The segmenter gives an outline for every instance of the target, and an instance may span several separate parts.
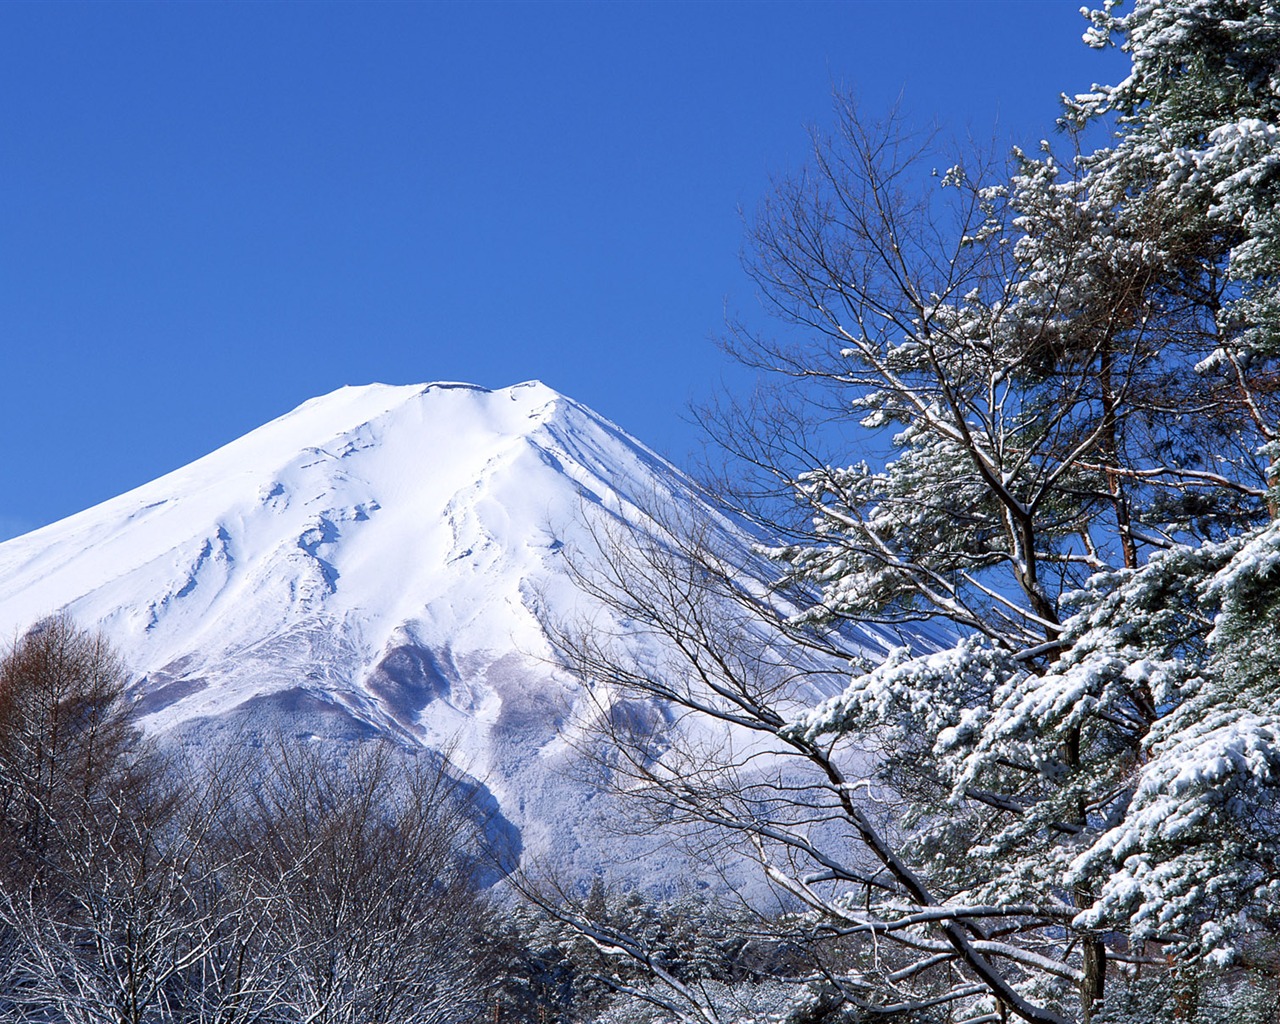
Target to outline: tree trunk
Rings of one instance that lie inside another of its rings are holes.
[[[1082,1024],[1089,1024],[1093,1016],[1096,1004],[1104,998],[1106,967],[1106,950],[1102,941],[1097,935],[1086,935],[1083,941],[1083,979],[1081,985]]]

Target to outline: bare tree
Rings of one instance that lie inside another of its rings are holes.
[[[197,762],[162,756],[133,726],[121,668],[104,641],[61,619],[42,623],[19,641],[0,665],[0,1021],[72,1024],[290,1024],[349,1021],[364,1024],[438,1024],[479,1019],[490,979],[481,968],[487,907],[475,884],[481,822],[464,785],[450,772],[446,758],[415,757],[384,744],[360,745],[345,760],[304,745],[279,742],[263,756],[251,747],[205,752]]]
[[[909,129],[896,114],[876,123],[840,96],[834,132],[815,135],[807,172],[780,182],[756,219],[747,266],[781,332],[779,338],[737,324],[728,343],[732,355],[762,372],[761,389],[748,403],[732,403],[703,415],[711,436],[734,456],[735,478],[723,480],[723,495],[793,542],[784,553],[797,572],[823,589],[813,615],[893,622],[940,619],[1017,651],[1056,640],[1061,623],[1060,597],[1099,570],[1137,567],[1149,553],[1190,537],[1213,539],[1266,520],[1266,458],[1257,454],[1276,412],[1268,370],[1197,369],[1222,341],[1213,319],[1224,287],[1212,264],[1196,267],[1191,251],[1165,252],[1176,210],[1153,202],[1125,211],[1122,187],[1090,176],[1078,162],[1018,157],[1013,168]]]
[[[211,884],[212,866],[202,857],[221,796],[218,786],[187,787],[136,731],[124,689],[124,671],[104,640],[59,617],[39,623],[0,662],[0,813],[4,817],[0,918],[9,937],[5,983],[8,1015],[20,1019],[137,1024],[168,1017],[171,985],[203,956],[211,923],[194,898],[199,886]]]
[[[484,982],[477,949],[486,909],[473,881],[479,848],[478,824],[465,787],[448,772],[447,761],[413,759],[382,742],[358,746],[345,763],[335,764],[315,748],[281,742],[270,749],[251,804],[230,825],[226,838],[237,849],[234,889],[247,902],[258,901],[266,910],[263,954],[277,965],[287,1020],[365,1024],[428,1024],[476,1019],[482,1014]]]
[[[1060,996],[1029,995],[1027,985],[1074,988],[1082,980],[1079,947],[1064,936],[1075,910],[1058,897],[1001,906],[972,901],[942,866],[919,862],[902,827],[909,802],[879,776],[876,759],[864,748],[812,739],[789,725],[816,700],[814,673],[837,671],[817,658],[839,638],[789,625],[787,604],[775,595],[752,593],[738,568],[705,541],[710,529],[697,513],[667,509],[656,514],[663,526],[645,534],[596,535],[601,551],[580,558],[579,584],[609,610],[607,617],[560,628],[556,642],[567,667],[594,684],[612,754],[607,766],[619,792],[632,796],[648,823],[685,834],[705,854],[730,851],[751,856],[797,914],[759,923],[811,952],[807,967],[790,978],[837,994],[830,1008],[858,1009],[872,1015],[948,1006],[988,1007],[963,1019],[996,1021],[1009,1011],[1031,1021],[1061,1022]],[[623,728],[609,710],[619,698],[661,701],[686,728],[663,730],[660,757],[653,736]],[[644,963],[647,951],[591,922],[580,910],[562,912],[594,939]],[[707,1021],[717,1020],[708,1005],[669,981],[667,994]],[[857,944],[857,956],[824,957],[837,941]]]
[[[65,814],[81,813],[132,788],[132,750],[138,738],[125,695],[125,671],[103,637],[82,631],[66,616],[40,621],[0,657],[0,819],[5,823],[3,848],[6,859],[38,860],[50,853],[50,832]]]

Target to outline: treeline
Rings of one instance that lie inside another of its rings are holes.
[[[478,823],[464,788],[441,767],[399,755],[388,745],[363,745],[336,764],[312,746],[282,741],[260,749],[216,751],[195,762],[164,753],[140,736],[124,693],[125,676],[105,641],[54,618],[33,628],[0,662],[0,1020],[127,1024],[147,1022],[443,1022],[481,1019],[492,988],[492,909],[473,881],[480,856]]]
[[[106,641],[61,616],[40,622],[0,656],[0,1022],[7,1024],[437,1024],[650,1020],[672,1003],[665,982],[728,993],[752,991],[773,974],[794,973],[795,955],[785,943],[750,938],[755,919],[727,913],[701,897],[654,904],[636,892],[554,892],[527,901],[511,887],[482,888],[496,874],[472,788],[450,773],[446,760],[371,740],[340,756],[320,743],[246,736],[243,747],[203,750],[196,759],[163,748],[139,732],[124,670]],[[644,963],[611,944],[619,940],[646,951]]]

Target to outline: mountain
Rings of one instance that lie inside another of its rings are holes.
[[[579,682],[553,666],[545,625],[589,611],[566,569],[564,552],[584,530],[643,519],[643,506],[701,501],[687,477],[607,420],[536,381],[498,390],[453,383],[348,387],[311,401],[182,469],[69,518],[0,545],[0,635],[13,636],[42,616],[61,611],[109,636],[131,672],[145,729],[189,746],[261,739],[273,731],[336,742],[377,734],[449,755],[488,795],[512,847],[550,866],[581,875],[641,853],[603,827],[614,810],[573,771],[573,754],[562,733],[583,696]],[[748,558],[750,538],[719,517],[720,542]]]

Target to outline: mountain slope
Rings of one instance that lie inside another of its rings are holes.
[[[574,617],[583,600],[565,571],[562,551],[581,531],[613,520],[640,521],[643,505],[698,502],[695,489],[684,476],[615,426],[538,382],[493,391],[462,384],[348,387],[310,402],[180,470],[46,528],[0,545],[0,635],[12,636],[43,615],[65,610],[83,625],[103,628],[130,667],[147,730],[198,745],[274,731],[339,740],[377,732],[451,755],[461,768],[485,785],[529,852],[559,868],[585,873],[637,851],[600,830],[592,808],[603,806],[589,786],[574,780],[560,730],[581,696],[577,682],[552,667],[544,622]],[[721,542],[747,558],[748,542],[727,521],[720,520]]]

